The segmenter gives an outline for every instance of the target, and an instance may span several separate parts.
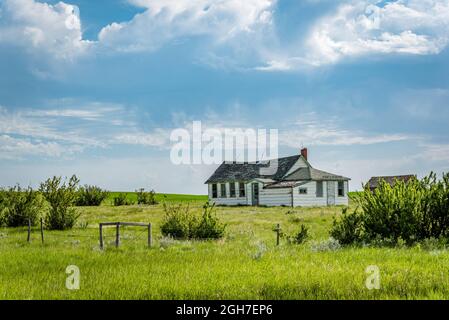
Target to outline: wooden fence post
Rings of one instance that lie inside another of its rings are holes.
[[[44,244],[44,237],[43,224],[43,220],[41,217],[40,222],[40,228],[41,236],[42,244]]]
[[[118,248],[120,244],[120,225],[119,221],[116,225],[116,247]]]
[[[275,230],[277,234],[276,245],[279,246],[280,244],[280,235],[281,229],[280,224],[277,224],[277,226]]]
[[[148,247],[151,248],[152,246],[152,225],[153,224],[149,223],[148,228]]]
[[[31,219],[28,219],[28,231],[27,242],[30,242],[31,238],[30,240],[31,232]]]
[[[100,242],[100,248],[102,251],[104,247],[103,240],[103,225],[101,222],[99,225]]]

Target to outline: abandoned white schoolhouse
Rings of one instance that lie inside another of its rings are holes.
[[[210,202],[219,205],[288,206],[292,207],[348,205],[349,178],[315,169],[308,162],[307,151],[305,147],[299,155],[281,158],[277,159],[277,170],[272,174],[266,174],[263,169],[269,167],[272,160],[261,162],[224,162],[206,182],[208,186],[208,193]]]

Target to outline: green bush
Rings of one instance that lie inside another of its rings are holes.
[[[164,208],[165,216],[161,227],[161,231],[164,236],[171,237],[178,239],[218,239],[224,236],[226,225],[222,224],[214,213],[214,207],[207,204],[203,207],[203,211],[201,215],[191,212],[189,205],[184,205],[180,204],[176,205],[171,205],[164,203]]]
[[[357,243],[362,241],[362,216],[357,208],[353,212],[349,213],[347,208],[344,208],[341,218],[338,221],[334,216],[333,226],[330,233],[331,237],[338,240],[341,245],[347,245]]]
[[[77,193],[76,205],[79,206],[100,206],[103,201],[107,198],[109,193],[105,190],[101,189],[100,187],[94,186],[85,185],[85,186],[80,187]]]
[[[47,228],[51,230],[62,230],[71,229],[75,224],[80,215],[74,207],[77,195],[77,186],[79,182],[78,178],[74,174],[69,180],[63,182],[61,177],[54,177],[45,181],[44,183],[41,183],[39,190],[51,206],[45,219]]]
[[[197,223],[194,227],[192,231],[193,238],[200,239],[218,239],[223,237],[225,231],[226,225],[221,223],[218,218],[214,213],[214,205],[210,206],[207,202],[203,207],[203,212],[200,219],[197,219]]]
[[[116,196],[115,196],[113,200],[114,202],[114,206],[126,206],[131,205],[134,203],[129,199],[128,198],[126,193],[121,193]]]
[[[292,238],[292,242],[296,244],[302,244],[308,239],[309,235],[308,231],[310,230],[304,225],[301,225],[299,232],[296,233]]]
[[[449,237],[449,174],[444,174],[442,180],[438,181],[436,174],[432,173],[422,181],[422,186],[425,191],[422,198],[421,209],[423,211],[422,232],[419,238],[432,238]]]
[[[155,195],[156,197],[156,192],[153,190],[146,192],[144,188],[140,188],[142,189],[136,190],[137,196],[137,203],[140,205],[155,205],[159,202],[156,201]]]
[[[180,204],[176,205],[164,203],[163,205],[165,216],[161,227],[161,231],[163,235],[167,237],[171,237],[177,239],[187,239],[192,238],[192,232],[193,226],[197,224],[196,217],[195,215],[191,213],[189,205],[184,205]]]
[[[281,237],[285,239],[291,244],[302,244],[308,240],[309,236],[309,231],[308,227],[303,224],[302,224],[299,231],[292,235],[291,235],[281,232]],[[277,229],[273,229],[274,232]]]
[[[0,191],[0,225],[4,225],[11,227],[27,226],[30,219],[31,225],[36,225],[39,218],[44,216],[48,210],[48,206],[44,198],[37,192],[30,188],[24,189],[19,186]]]
[[[408,245],[431,238],[439,239],[449,236],[449,174],[444,174],[442,180],[438,180],[433,172],[421,181],[414,179],[408,182],[397,181],[393,187],[382,180],[379,186],[373,193],[367,188],[354,199],[360,207],[362,212],[355,211],[350,214],[344,213],[339,220],[335,220],[330,234],[342,244],[362,243],[375,244],[386,244],[397,245],[401,243]]]

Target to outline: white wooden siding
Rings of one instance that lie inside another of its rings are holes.
[[[323,181],[323,197],[316,197],[316,191],[317,181],[311,181],[306,184],[299,186],[294,189],[294,206],[301,206],[305,207],[318,206],[327,206],[327,181]],[[348,183],[346,180],[344,183],[345,193],[345,197],[338,197],[338,182],[335,183],[335,205],[349,205],[348,190]],[[299,194],[299,188],[307,188],[307,195]]]
[[[346,205],[346,207],[349,203],[348,191],[349,191],[348,185],[348,181],[345,181],[344,184],[344,197],[342,197],[338,196],[338,181],[336,184],[336,192],[335,190],[336,198],[335,196],[336,201],[336,205]]]
[[[259,201],[260,205],[273,206],[287,206],[292,207],[292,188],[283,188],[281,189],[260,189],[260,199]]]
[[[317,181],[312,181],[294,188],[270,189],[263,189],[264,184],[256,180],[245,184],[246,196],[244,197],[239,197],[239,190],[237,185],[236,188],[236,198],[230,198],[230,184],[226,183],[227,198],[221,198],[221,183],[217,184],[218,198],[212,198],[212,183],[208,186],[210,202],[219,205],[252,205],[252,183],[259,183],[259,204],[267,206],[292,206],[292,190],[293,192],[293,206],[311,207],[316,206],[327,206],[327,181],[323,181],[323,197],[317,197],[316,194]],[[349,187],[347,181],[344,182],[345,193],[345,197],[338,197],[338,182],[335,183],[335,197],[336,205],[348,205],[349,201],[348,194]],[[299,188],[307,188],[307,194],[299,194]]]
[[[301,206],[305,207],[318,206],[327,206],[326,182],[323,182],[323,197],[316,197],[316,191],[317,181],[312,181],[294,188],[294,206]],[[307,194],[299,194],[299,189],[306,188],[307,190]]]

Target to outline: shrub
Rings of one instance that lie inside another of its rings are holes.
[[[203,212],[200,216],[192,212],[189,205],[184,205],[180,204],[176,205],[171,205],[164,203],[164,210],[165,214],[161,229],[162,234],[177,239],[218,239],[223,237],[226,226],[220,222],[214,213],[214,207],[207,204],[203,207]]]
[[[340,219],[338,221],[334,216],[333,226],[330,233],[331,237],[337,240],[343,245],[347,245],[355,243],[358,243],[362,241],[362,216],[356,208],[353,212],[349,213],[347,208],[345,208]]]
[[[401,244],[408,245],[431,238],[440,239],[449,237],[449,174],[444,174],[442,180],[438,180],[436,174],[432,173],[421,181],[414,179],[407,183],[397,180],[394,186],[382,181],[377,189],[373,193],[367,188],[362,192],[357,194],[355,200],[363,211],[359,212],[355,211],[349,215],[345,211],[341,219],[335,220],[330,234],[344,244],[361,242],[378,245],[397,245]]]
[[[300,227],[299,231],[293,234],[289,234],[285,233],[282,230],[280,233],[281,238],[285,239],[289,244],[303,244],[309,237],[309,230],[306,226],[302,224]],[[273,231],[277,231],[277,228],[274,228]]]
[[[214,212],[214,205],[210,206],[207,202],[203,207],[203,212],[200,219],[197,220],[198,224],[193,224],[194,228],[193,227],[192,234],[193,238],[202,239],[218,239],[223,237],[225,231],[226,225],[221,223],[218,218]]]
[[[129,199],[128,198],[126,193],[120,193],[113,199],[114,201],[114,206],[124,206],[131,205],[134,203]]]
[[[79,206],[100,206],[103,201],[107,198],[109,193],[105,190],[101,189],[100,187],[94,186],[85,185],[85,186],[80,187],[77,194],[76,205]]]
[[[308,232],[309,230],[305,225],[301,225],[299,232],[297,232],[294,236],[290,238],[290,242],[296,244],[302,244],[307,240],[309,236]]]
[[[6,190],[2,190],[0,194],[0,225],[5,225],[9,227],[27,226],[30,219],[31,225],[36,225],[39,217],[43,217],[48,209],[48,206],[44,198],[37,192],[30,188],[23,189],[19,186],[15,186]]]
[[[140,188],[142,189],[136,190],[137,196],[137,203],[140,205],[156,205],[157,203],[155,196],[156,196],[156,192],[153,190],[146,192],[144,188]]]
[[[432,238],[449,237],[449,174],[444,174],[442,180],[438,181],[436,174],[432,173],[428,177],[424,178],[421,183],[425,191],[424,195],[422,199],[421,208],[423,212],[423,217],[421,234],[418,236],[421,238]]]
[[[336,251],[340,249],[341,249],[341,245],[338,240],[337,240],[332,237],[327,240],[317,242],[313,242],[311,246],[311,250],[314,252],[321,252]]]
[[[421,207],[423,194],[423,188],[418,180],[413,180],[407,183],[401,181],[397,181],[394,187],[384,181],[381,182],[379,188],[372,193],[367,189],[359,198],[359,204],[363,211],[363,219],[364,237],[365,241],[370,242],[375,239],[391,239],[395,241],[401,238],[407,243],[412,243],[416,238],[420,232],[420,227],[422,219],[422,211]]]
[[[77,195],[77,186],[79,182],[78,178],[74,174],[69,180],[63,182],[61,177],[54,177],[45,181],[44,183],[41,183],[39,190],[49,203],[50,207],[47,215],[45,219],[47,228],[51,230],[62,230],[71,229],[75,224],[80,215],[74,207]]]
[[[192,230],[194,225],[197,224],[196,218],[190,211],[190,206],[181,204],[175,205],[164,203],[163,207],[164,209],[165,216],[161,227],[161,231],[164,236],[179,239],[188,239],[192,237]]]

